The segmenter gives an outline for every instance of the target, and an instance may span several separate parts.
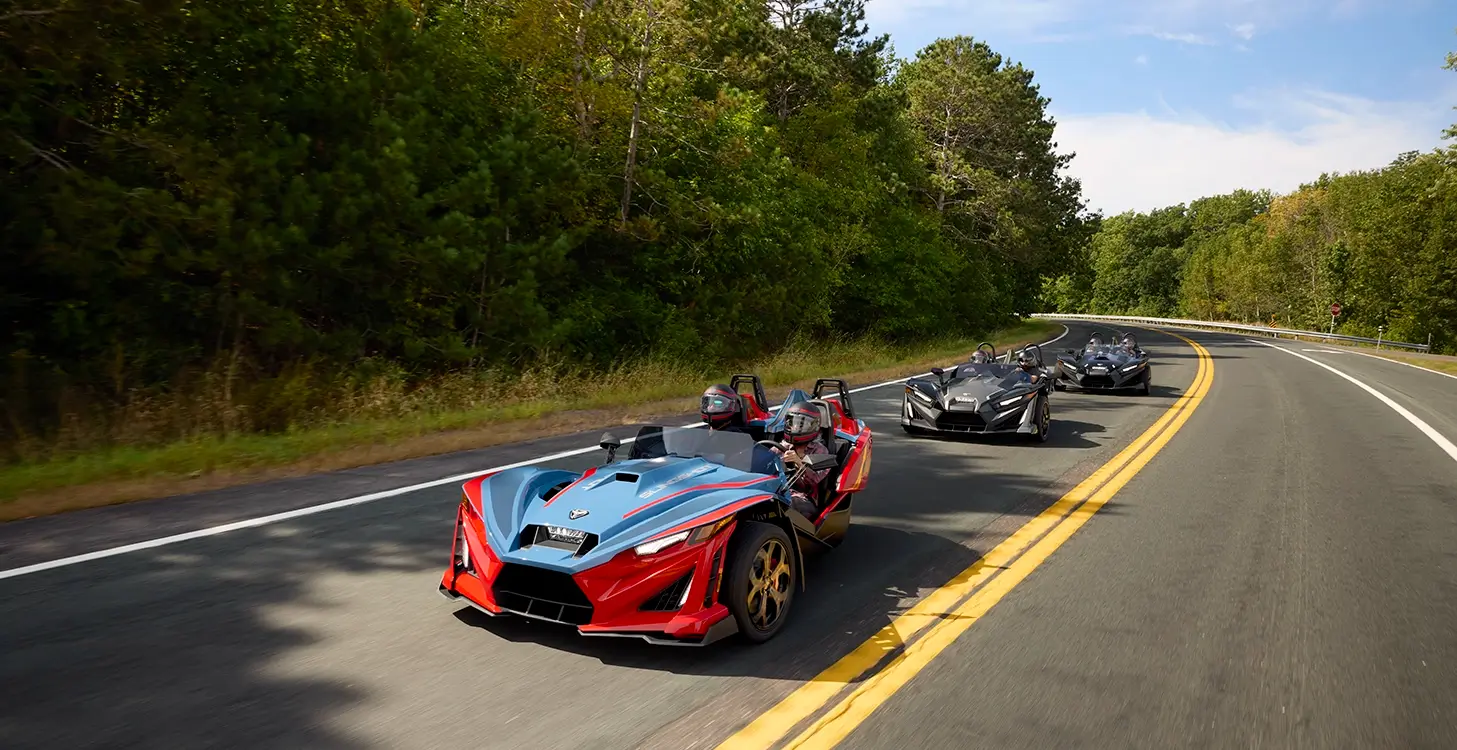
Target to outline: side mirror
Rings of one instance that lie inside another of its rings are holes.
[[[805,458],[805,463],[809,469],[816,472],[833,468],[838,465],[838,460],[836,456],[832,454],[815,454]]]
[[[621,445],[621,441],[609,432],[603,434],[599,441],[599,447],[607,451],[608,455],[607,459],[607,463],[614,462],[616,452]]]
[[[932,367],[930,370],[931,374],[940,377],[944,374],[944,370],[939,367]]]

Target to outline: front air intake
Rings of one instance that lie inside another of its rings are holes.
[[[674,581],[653,597],[640,606],[640,610],[645,611],[667,612],[679,610],[685,601],[685,596],[691,584],[695,568]]]
[[[519,614],[572,625],[584,625],[590,623],[594,607],[572,577],[565,573],[518,563],[505,563],[493,584],[493,596],[500,607]]]

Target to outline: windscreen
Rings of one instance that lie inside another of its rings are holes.
[[[717,430],[664,427],[654,425],[641,428],[631,448],[630,459],[645,459],[666,457],[699,458],[740,471],[756,473],[773,473],[772,462],[766,458],[772,454],[767,447],[757,446],[754,439],[746,433]]]
[[[999,363],[966,363],[958,366],[952,376],[952,381],[965,380],[985,380],[989,382],[999,382],[1018,368],[1014,365]]]

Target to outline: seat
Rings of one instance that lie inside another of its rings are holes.
[[[835,409],[828,401],[821,399],[813,399],[808,402],[819,410],[821,417],[821,431],[824,442],[831,453],[835,452],[838,439],[835,434],[837,422]]]

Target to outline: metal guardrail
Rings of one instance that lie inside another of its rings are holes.
[[[1247,324],[1180,319],[1152,318],[1147,317],[1038,313],[1031,317],[1130,323],[1157,326],[1168,326],[1235,331],[1273,336],[1277,338],[1283,336],[1331,341],[1350,342],[1409,349],[1430,353],[1430,344],[1418,344],[1355,336]]]

